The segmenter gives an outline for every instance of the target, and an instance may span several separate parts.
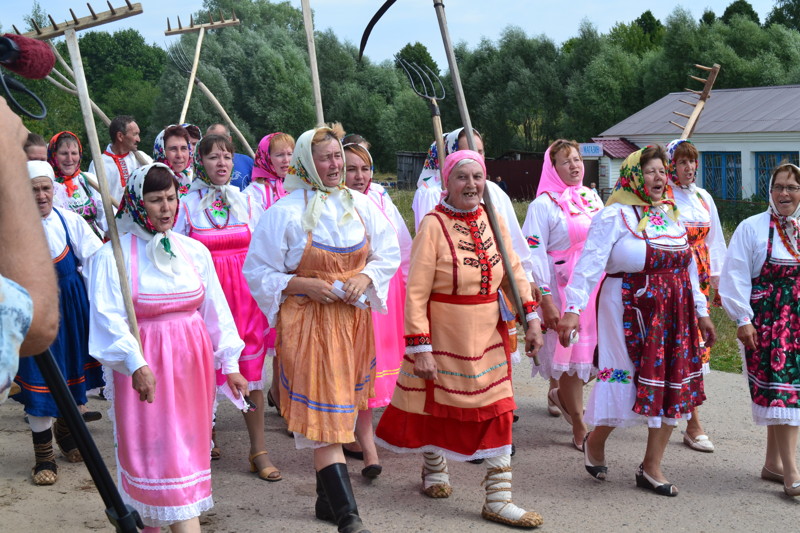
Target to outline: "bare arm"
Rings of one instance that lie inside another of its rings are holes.
[[[55,274],[38,211],[33,199],[26,164],[26,157],[23,147],[28,132],[20,120],[9,108],[5,100],[0,98],[0,149],[0,239],[0,274],[16,282],[27,290],[33,302],[33,318],[30,329],[20,348],[20,356],[34,355],[42,352],[51,345],[55,338],[59,322],[58,309],[58,294]]]

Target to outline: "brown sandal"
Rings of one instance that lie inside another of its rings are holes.
[[[249,456],[250,470],[251,473],[256,473],[260,479],[270,482],[276,482],[283,479],[279,469],[278,469],[272,465],[265,467],[259,471],[256,466],[254,459],[262,455],[268,455],[268,451],[261,451]],[[272,474],[278,474],[276,476]]]

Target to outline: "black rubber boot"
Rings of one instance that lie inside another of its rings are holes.
[[[315,515],[317,519],[329,522],[336,525],[336,520],[327,497],[325,493],[319,473],[316,473],[316,489],[317,499],[315,505]]]
[[[339,533],[371,533],[364,526],[360,518],[354,497],[346,463],[335,463],[320,470],[317,474],[334,516]]]

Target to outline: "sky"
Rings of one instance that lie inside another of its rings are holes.
[[[536,0],[448,0],[445,7],[451,38],[454,44],[465,40],[472,49],[484,38],[496,41],[507,26],[515,24],[531,36],[546,35],[558,45],[577,35],[581,21],[586,19],[593,23],[600,33],[606,33],[618,22],[631,22],[648,8],[663,23],[677,5],[688,9],[697,20],[708,7],[719,17],[733,0],[700,0],[660,3],[625,0],[572,0],[568,3]],[[398,0],[373,29],[365,55],[375,62],[391,59],[406,43],[420,42],[426,46],[436,62],[443,68],[447,64],[432,0]],[[143,8],[142,14],[98,27],[110,32],[132,27],[138,30],[148,43],[164,47],[179,37],[165,37],[167,17],[176,26],[176,15],[183,14],[182,23],[188,21],[188,13],[194,13],[202,9],[202,0],[139,0]],[[364,28],[384,0],[310,0],[314,15],[315,30],[332,29],[339,39],[359,45]],[[24,16],[30,13],[32,2],[13,0],[0,0],[2,32],[12,32],[12,23],[25,32]],[[89,16],[84,0],[72,4],[63,0],[39,0],[40,6],[58,22],[69,17],[69,7],[73,8],[78,17]],[[749,0],[762,22],[775,4],[774,0]],[[107,10],[105,0],[91,0],[95,12]],[[124,0],[110,0],[115,7],[124,5]],[[300,0],[291,0],[291,4],[300,7]]]

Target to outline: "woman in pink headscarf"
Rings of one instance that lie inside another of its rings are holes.
[[[295,140],[290,134],[279,132],[274,132],[263,137],[259,143],[255,156],[251,182],[242,192],[266,210],[281,198],[287,194],[283,186],[283,182],[287,174],[295,146]],[[280,396],[278,392],[278,361],[276,357],[275,342],[276,336],[274,328],[269,328],[267,336],[267,356],[272,357],[272,380],[270,388],[267,393],[267,402],[270,407],[274,407],[280,415]]]
[[[512,423],[515,404],[511,379],[511,342],[506,321],[515,315],[507,308],[502,292],[508,290],[506,266],[517,281],[524,304],[527,323],[526,347],[530,354],[536,353],[542,344],[539,320],[523,268],[518,256],[510,249],[510,264],[504,266],[495,243],[501,236],[507,243],[510,236],[505,222],[498,216],[500,228],[492,228],[481,205],[486,181],[486,170],[483,157],[475,151],[462,150],[447,156],[442,177],[447,195],[423,218],[412,246],[405,310],[405,354],[394,394],[377,427],[376,442],[390,450],[403,453],[423,453],[422,477],[424,494],[432,498],[446,498],[452,493],[446,459],[457,461],[485,459],[487,471],[484,483],[486,494],[482,511],[483,518],[513,526],[531,528],[542,524],[539,513],[524,510],[512,503],[511,474]]]
[[[573,434],[572,445],[580,451],[587,428],[583,420],[583,385],[596,374],[593,359],[597,335],[594,291],[586,312],[582,314],[575,343],[566,348],[559,344],[556,328],[564,306],[564,289],[571,279],[574,267],[583,249],[591,220],[603,207],[601,199],[590,188],[583,186],[584,168],[577,142],[559,139],[547,149],[536,198],[529,206],[523,230],[535,259],[534,276],[539,283],[542,294],[542,318],[548,331],[545,337],[545,345],[539,356],[541,364],[533,367],[532,375],[540,374],[552,382],[547,400],[557,407],[572,426]]]

